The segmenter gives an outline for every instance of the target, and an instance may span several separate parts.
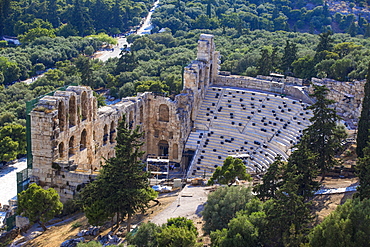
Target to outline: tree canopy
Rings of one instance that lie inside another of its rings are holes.
[[[356,152],[358,157],[364,157],[364,149],[367,145],[370,137],[370,130],[369,126],[370,118],[370,64],[369,62],[368,68],[368,72],[366,82],[364,86],[364,98],[362,102],[362,109],[361,114],[358,125],[358,130],[356,142],[357,143]]]
[[[321,223],[314,228],[309,236],[311,246],[331,246],[344,247],[367,246],[370,241],[370,221],[369,217],[370,209],[370,199],[365,199],[361,201],[359,198],[354,200],[347,200],[344,204],[339,206]]]
[[[52,187],[46,190],[36,184],[32,183],[28,189],[18,194],[18,207],[17,211],[19,215],[23,215],[29,219],[31,223],[39,223],[45,232],[47,229],[45,223],[52,219],[54,217],[62,212],[63,206],[59,199],[59,194]]]
[[[129,244],[134,246],[141,247],[155,247],[160,246],[176,247],[178,246],[189,247],[202,246],[196,242],[198,233],[197,234],[197,230],[192,221],[183,217],[169,218],[166,223],[161,226],[155,224],[150,222],[141,224],[138,230],[135,234],[131,233],[128,234],[127,239]]]
[[[241,159],[236,158],[229,156],[225,159],[225,160],[222,166],[217,167],[211,178],[208,181],[208,185],[212,185],[216,182],[220,184],[226,184],[230,186],[235,182],[237,178],[241,180],[250,180],[250,174],[247,174],[245,165]]]
[[[143,153],[140,149],[143,144],[140,139],[144,133],[139,132],[140,126],[138,126],[134,129],[130,128],[125,117],[118,124],[115,150],[117,155],[107,160],[96,180],[86,185],[81,193],[81,197],[84,210],[87,214],[86,215],[91,223],[101,224],[110,217],[117,213],[117,226],[122,218],[127,215],[127,227],[130,232],[131,218],[136,212],[144,212],[150,200],[156,197],[156,192],[149,187],[148,178],[149,174],[144,171],[145,164],[141,160]]]
[[[204,230],[207,232],[213,231],[227,227],[228,222],[235,217],[236,213],[241,210],[245,209],[247,202],[252,199],[251,189],[239,186],[233,186],[229,187],[220,187],[214,192],[208,195],[207,203],[202,214],[205,221]]]

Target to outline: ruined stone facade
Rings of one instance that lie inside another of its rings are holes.
[[[53,187],[60,193],[62,201],[72,198],[79,186],[91,180],[107,159],[115,155],[115,141],[117,124],[124,113],[126,117],[126,121],[132,129],[139,125],[145,133],[143,140],[145,144],[142,148],[146,155],[155,156],[167,156],[170,162],[180,163],[183,167],[182,154],[186,140],[192,128],[192,122],[196,116],[198,108],[201,104],[204,93],[217,76],[219,54],[214,51],[213,35],[201,35],[198,46],[198,58],[185,68],[184,77],[184,88],[181,94],[177,95],[174,100],[149,92],[140,94],[136,97],[129,97],[116,104],[97,108],[97,101],[89,87],[79,86],[70,86],[64,91],[56,91],[53,96],[44,96],[31,113],[31,133],[33,164],[33,175],[35,180],[45,187]]]
[[[347,127],[354,129],[358,128],[357,127],[358,120],[361,114],[362,108],[362,101],[364,97],[364,87],[366,80],[359,81],[345,82],[336,81],[328,78],[322,79],[312,78],[312,82],[319,85],[325,85],[329,90],[328,98],[335,101],[334,107],[339,115],[347,123]],[[312,86],[308,91],[312,92]]]
[[[255,78],[231,75],[219,72],[219,53],[215,51],[213,36],[202,34],[198,42],[198,48],[197,59],[191,62],[184,70],[184,87],[182,92],[173,99],[147,92],[123,99],[117,104],[98,108],[97,101],[89,87],[79,86],[70,86],[64,91],[56,91],[53,96],[44,96],[31,113],[31,133],[33,164],[33,175],[35,180],[45,187],[52,187],[56,189],[64,202],[73,197],[80,185],[91,180],[107,159],[115,155],[115,141],[117,124],[124,113],[131,129],[138,126],[145,132],[143,149],[147,156],[166,156],[172,163],[179,163],[185,171],[188,162],[183,154],[186,142],[190,133],[194,128],[194,123],[206,92],[210,85],[218,85],[226,87],[235,87],[248,88],[289,95],[299,98],[308,103],[312,102],[304,88],[297,86],[303,83],[298,80],[279,81],[272,78]]]

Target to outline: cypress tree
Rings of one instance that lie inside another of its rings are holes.
[[[306,129],[304,131],[305,138],[302,139],[301,144],[306,146],[316,158],[315,159],[316,168],[322,173],[322,179],[324,179],[326,172],[334,166],[338,164],[338,162],[335,158],[336,151],[341,147],[340,143],[345,138],[346,134],[343,128],[337,125],[337,123],[340,119],[335,110],[330,107],[335,101],[326,98],[329,90],[326,86],[322,86],[314,85],[314,92],[311,96],[315,98],[316,102],[308,108],[312,110],[314,115],[310,120],[312,124]]]
[[[358,157],[364,157],[363,149],[367,146],[367,142],[369,141],[370,115],[370,62],[369,64],[367,78],[366,82],[364,86],[364,93],[365,95],[362,104],[362,110],[360,118],[358,125],[357,142],[356,140],[357,144],[356,152]]]
[[[123,120],[119,122],[117,130],[117,144],[115,148],[116,152],[116,156],[108,159],[96,180],[86,186],[82,194],[82,200],[84,204],[85,211],[92,212],[91,214],[86,214],[90,222],[94,222],[97,216],[102,223],[101,215],[94,213],[100,209],[104,209],[107,218],[117,214],[117,227],[123,216],[127,216],[127,225],[128,233],[130,230],[131,218],[137,212],[144,212],[150,200],[155,199],[156,193],[149,186],[148,178],[149,174],[144,171],[145,165],[140,159],[144,153],[139,149],[144,143],[140,140],[144,133],[139,131],[140,125],[133,129],[129,128],[124,116]]]
[[[370,148],[368,145],[363,151],[364,156],[363,158],[359,158],[356,168],[360,186],[357,189],[358,193],[357,195],[360,199],[361,200],[368,198],[370,198]]]

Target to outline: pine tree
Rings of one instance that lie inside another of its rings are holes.
[[[296,145],[296,149],[291,155],[288,160],[288,162],[282,175],[283,180],[282,187],[292,182],[293,179],[297,187],[294,193],[302,197],[303,201],[307,201],[309,199],[313,196],[315,191],[319,188],[319,183],[315,180],[317,176],[318,172],[315,162],[317,157],[306,147],[304,139],[308,137],[305,135],[300,143]]]
[[[367,198],[368,200],[370,197],[370,146],[368,146],[363,150],[364,156],[363,158],[359,158],[356,168],[360,186],[357,188],[358,194],[357,196],[362,200]]]
[[[269,167],[267,171],[264,175],[262,179],[262,184],[258,185],[254,188],[254,192],[257,193],[257,197],[264,201],[268,200],[269,199],[276,198],[276,192],[279,188],[281,185],[281,173],[283,168],[286,164],[282,160],[282,158],[279,154],[275,159],[275,160]]]
[[[251,180],[250,176],[251,175],[246,172],[246,167],[242,160],[234,157],[228,156],[225,160],[223,164],[223,166],[218,166],[215,171],[212,175],[208,182],[209,185],[213,185],[216,181],[220,184],[226,184],[230,186],[235,182],[237,178],[243,180]]]
[[[335,101],[326,98],[330,90],[324,86],[314,85],[314,92],[311,96],[315,98],[316,102],[307,108],[313,111],[313,116],[310,120],[312,124],[308,128],[304,130],[304,134],[306,137],[302,139],[301,143],[316,157],[315,160],[316,168],[322,173],[322,179],[324,179],[327,171],[339,163],[334,157],[336,152],[341,146],[341,141],[345,138],[346,134],[343,128],[336,123],[341,119],[337,115],[335,110],[330,107]]]
[[[50,188],[46,190],[37,185],[37,184],[32,183],[28,189],[18,194],[18,214],[28,217],[31,223],[39,223],[45,232],[47,229],[45,223],[52,219],[54,217],[62,212],[63,205],[60,201],[59,195],[54,188]]]
[[[315,64],[325,59],[326,54],[331,51],[332,51],[333,47],[333,38],[331,37],[332,33],[331,31],[327,31],[327,32],[319,34],[320,39],[319,43],[316,48],[316,51],[314,59],[315,63]]]
[[[370,62],[369,64],[367,78],[366,82],[364,86],[364,93],[365,95],[362,104],[362,110],[358,126],[357,141],[356,139],[357,145],[356,152],[358,157],[364,157],[363,149],[366,147],[369,140],[370,130],[369,132],[370,124],[369,126],[370,120]]]
[[[102,202],[99,206],[103,205],[107,214],[107,216],[117,214],[117,227],[122,217],[127,216],[127,230],[130,231],[131,219],[136,212],[144,212],[150,200],[155,199],[156,193],[149,187],[148,178],[148,173],[144,171],[145,164],[140,159],[144,153],[140,149],[143,143],[140,139],[144,135],[139,131],[140,125],[133,130],[128,127],[125,117],[121,120],[117,129],[117,144],[115,148],[116,152],[116,157],[108,159],[96,180],[89,184],[87,186],[82,193],[82,200],[86,209],[90,212],[96,212],[92,209],[98,200]],[[92,213],[90,215],[92,221],[97,220],[93,217],[101,217]]]
[[[286,45],[284,48],[284,53],[282,58],[281,69],[285,74],[292,73],[293,68],[292,67],[292,63],[296,60],[297,56],[297,45],[294,43],[290,43],[287,39],[286,44]]]

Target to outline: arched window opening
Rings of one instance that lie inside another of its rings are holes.
[[[64,131],[65,127],[65,109],[64,105],[62,101],[60,101],[58,105],[58,113],[59,125],[60,131]]]
[[[199,70],[199,74],[198,81],[199,79],[198,84],[198,90],[201,89],[201,85],[203,80],[203,73],[202,69]]]
[[[129,118],[129,128],[132,129],[133,128],[134,120],[133,115],[133,111],[130,111]]]
[[[173,159],[178,159],[178,146],[179,145],[175,144],[173,146]]]
[[[108,140],[108,128],[106,124],[104,127],[103,143],[103,145],[106,145]]]
[[[116,136],[116,132],[115,128],[114,121],[111,122],[110,131],[110,143],[114,143],[115,141]]]
[[[65,143],[61,142],[58,147],[59,157],[60,158],[64,158],[64,144]]]
[[[140,123],[143,123],[143,106],[140,106]]]
[[[74,136],[72,136],[69,141],[69,144],[68,155],[71,156],[75,154],[75,147]]]
[[[71,126],[75,126],[77,121],[76,120],[77,115],[76,112],[76,101],[75,96],[71,96],[69,100],[69,125]]]
[[[93,103],[92,109],[93,107],[92,112],[92,116],[94,120],[96,120],[96,116],[97,106],[97,102],[96,98],[93,98],[93,100],[92,105]]]
[[[81,150],[85,149],[87,146],[87,133],[85,129],[84,129],[81,134],[80,149]]]
[[[169,146],[167,141],[163,140],[161,140],[158,144],[159,151],[158,154],[160,156],[168,156],[169,152]]]
[[[169,122],[169,109],[167,105],[163,104],[162,103],[159,107],[159,121]]]
[[[82,117],[82,121],[87,119],[88,117],[88,106],[87,93],[84,91],[81,96],[81,107],[82,111],[81,113]]]

